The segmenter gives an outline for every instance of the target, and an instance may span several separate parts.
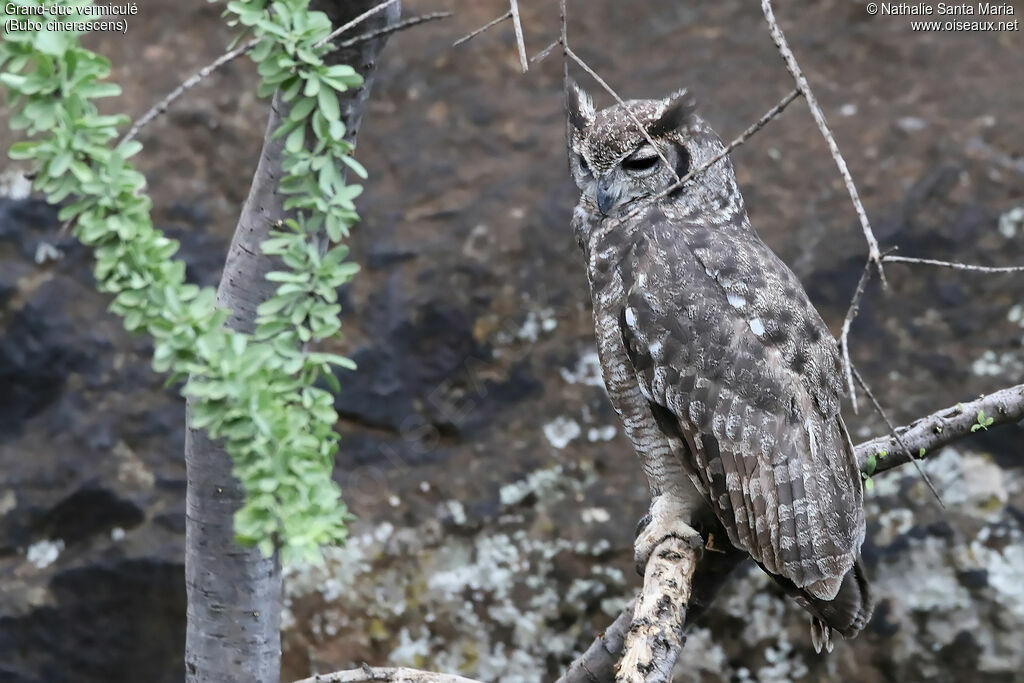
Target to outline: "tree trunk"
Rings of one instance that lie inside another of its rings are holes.
[[[277,683],[280,670],[280,641],[281,575],[278,557],[266,558],[255,548],[241,547],[234,542],[233,514],[241,505],[243,493],[232,473],[231,459],[219,444],[211,441],[203,431],[187,426],[185,456],[187,469],[186,542],[187,631],[185,661],[187,682],[194,683]],[[279,125],[287,106],[274,96],[262,153],[228,254],[218,292],[218,304],[232,311],[227,325],[240,332],[253,331],[257,308],[275,289],[264,278],[275,264],[259,251],[273,223],[285,216],[282,197],[277,191],[284,140],[270,140],[270,135]],[[349,138],[354,143],[371,86],[377,57],[387,38],[379,38],[333,53],[329,62],[351,64],[366,80],[361,89],[340,94],[339,99]],[[321,0],[312,7],[326,12],[334,25],[338,27],[379,3],[375,0]],[[353,35],[383,27],[398,20],[398,2],[351,30]]]

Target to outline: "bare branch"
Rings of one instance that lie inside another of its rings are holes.
[[[858,413],[858,406],[849,347],[849,335],[853,320],[858,315],[860,302],[865,292],[866,287],[871,275],[871,262],[870,257],[865,265],[853,295],[842,326],[839,342],[842,359],[843,370],[854,413]]]
[[[470,40],[478,35],[503,22],[513,17],[513,13],[511,9],[500,16],[452,43],[452,47],[456,47]]]
[[[859,311],[859,306],[871,274],[871,259],[869,258],[859,280],[843,323],[839,340],[844,374],[854,413],[859,413],[854,378],[855,371],[851,363],[849,337],[851,326]],[[927,265],[981,273],[996,274],[1024,272],[1024,266],[992,267],[928,259],[898,256],[887,253],[882,255],[882,262],[886,262]],[[934,489],[929,482],[929,487]],[[872,401],[876,404],[872,396]]]
[[[529,60],[532,65],[544,60],[561,42],[557,39],[541,51],[536,54]]]
[[[872,403],[876,411],[886,424],[894,441],[899,444],[901,451],[909,455],[911,454],[907,446],[879,402],[874,395],[870,388],[857,370],[854,367],[852,370],[858,382]],[[929,489],[935,497],[941,507],[945,510],[945,505],[939,493],[919,462],[911,456],[910,459],[913,463],[918,473]]]
[[[187,79],[163,98],[136,121],[118,143],[119,146],[135,138],[143,127],[168,110],[171,104],[188,90],[194,87],[215,71],[238,57],[254,48],[258,43],[260,39],[254,39],[222,55]]]
[[[318,674],[294,683],[360,683],[374,681],[382,681],[392,683],[479,683],[478,681],[455,675],[436,673],[401,667],[393,668],[371,667],[365,665],[361,668],[325,674]]]
[[[613,623],[600,635],[595,639],[587,650],[571,664],[566,672],[556,683],[578,682],[583,683],[604,683],[613,679],[616,665],[624,646],[626,636],[632,623],[636,601],[632,600],[623,610]]]
[[[863,232],[869,248],[869,259],[877,266],[883,285],[885,281],[881,253],[852,177],[825,117],[795,57],[789,47],[785,37],[774,16],[771,5],[771,0],[761,0],[762,11],[768,23],[772,38],[784,60],[799,90],[803,93],[815,121],[821,134],[824,138],[843,179],[860,221]]]
[[[605,90],[611,95],[638,127],[643,136],[655,151],[660,159],[678,181],[680,180],[676,171],[656,144],[644,126],[627,106],[624,100],[588,65],[566,44],[564,48],[565,54],[575,62],[586,72]]]
[[[886,457],[877,460],[875,472],[879,473],[904,465],[911,460],[917,460],[935,453],[941,447],[970,435],[981,414],[994,421],[989,426],[1024,421],[1024,383],[982,397],[974,401],[955,405],[918,419],[909,425],[893,430],[899,441],[892,434],[876,438],[858,445],[855,450],[858,461],[863,468],[869,457],[876,456],[883,450],[887,452]]]
[[[563,95],[567,95],[569,87],[568,56],[569,47],[567,37],[567,7],[566,0],[560,0],[560,41],[563,51]]]
[[[685,641],[684,629],[693,576],[700,551],[679,537],[670,536],[658,545],[646,565],[643,589],[637,599],[631,625],[625,639],[624,650],[615,679],[617,683],[669,683],[672,679],[673,668]]]
[[[527,57],[525,44],[518,6],[518,0],[510,0],[510,11],[513,21],[521,67],[523,73],[527,72],[529,68],[529,63]]]
[[[454,14],[451,12],[433,12],[422,15],[415,16],[386,27],[370,32],[359,35],[341,42],[338,45],[339,48],[345,48],[410,28],[425,23],[450,17]]]
[[[1024,266],[991,267],[974,265],[957,262],[952,262],[930,259],[919,258],[890,255],[885,255],[882,260],[886,262],[916,264],[935,266],[967,271],[993,274],[1000,273],[1007,273],[1024,272]]]
[[[172,103],[213,73],[235,59],[256,47],[260,39],[255,38],[222,55],[187,79],[158,102],[134,122],[132,126],[119,142],[119,146],[135,138],[142,129],[158,117],[168,111]],[[427,22],[452,16],[450,12],[435,12],[405,20],[390,26],[354,37],[340,43],[337,48],[346,48]],[[384,7],[377,6],[359,20],[364,20]],[[355,25],[360,22],[350,22],[341,29]]]
[[[354,18],[333,31],[315,44],[315,47],[319,47],[339,36],[395,3],[399,0],[384,0],[384,1],[359,15]]]

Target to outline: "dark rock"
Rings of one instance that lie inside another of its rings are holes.
[[[69,570],[57,574],[49,584],[53,605],[40,606],[26,616],[0,616],[0,678],[11,683],[106,683],[114,681],[151,681],[155,683],[174,683],[183,679],[182,660],[184,641],[185,596],[183,566],[179,564],[164,564],[147,560],[125,560]]]
[[[2,329],[0,340],[0,385],[5,389],[0,395],[0,439],[7,438],[16,433],[22,423],[42,411],[57,399],[69,373],[84,363],[83,349],[75,344],[69,324],[48,304],[29,302],[23,310],[16,312]]]
[[[79,489],[53,507],[40,521],[40,536],[47,538],[59,538],[69,545],[97,534],[108,532],[114,528],[129,529],[141,523],[144,517],[144,512],[132,502],[119,497],[111,491],[92,484]]]

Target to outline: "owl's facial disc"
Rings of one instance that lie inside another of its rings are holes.
[[[567,124],[570,170],[581,193],[581,204],[592,213],[595,208],[604,216],[617,215],[630,210],[640,202],[664,192],[689,171],[691,130],[695,122],[693,97],[683,89],[661,100],[633,100],[596,112],[590,97],[572,82],[566,94]]]
[[[659,150],[646,142],[642,143],[604,174],[595,179],[595,202],[600,212],[606,216],[619,213],[631,208],[634,203],[659,194],[670,187],[689,171],[690,156],[684,146],[669,140],[656,140]]]

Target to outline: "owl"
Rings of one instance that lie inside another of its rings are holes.
[[[863,628],[873,611],[868,585],[858,561],[865,530],[861,476],[840,410],[843,387],[837,344],[794,274],[752,228],[728,155],[678,189],[677,181],[724,151],[722,140],[696,113],[693,98],[684,90],[660,100],[634,100],[596,112],[590,98],[574,83],[567,92],[567,133],[570,171],[581,193],[571,224],[586,260],[599,353],[607,393],[641,461],[651,487],[652,507],[635,545],[640,565],[663,538],[676,535],[696,546],[710,542],[728,557],[751,558],[810,613],[814,649],[831,649],[832,629],[850,638]],[[718,560],[715,572],[729,571]]]

